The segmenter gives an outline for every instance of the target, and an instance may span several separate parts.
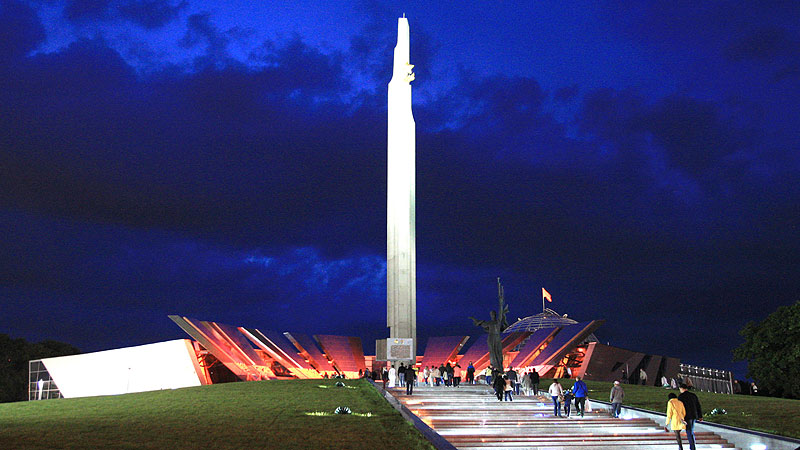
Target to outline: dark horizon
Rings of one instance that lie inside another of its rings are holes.
[[[404,2],[395,10],[367,0],[324,6],[304,0],[278,6],[246,2],[107,0],[0,0],[0,33],[0,253],[0,333],[33,341],[51,339],[70,343],[87,352],[185,337],[166,315],[173,314],[263,329],[360,336],[369,354],[374,339],[388,336],[385,319],[386,191],[386,98],[398,17],[405,12],[410,24],[414,114],[417,128],[417,307],[419,344],[429,336],[479,333],[467,317],[485,318],[496,305],[495,278],[502,277],[511,320],[540,312],[542,286],[553,295],[550,307],[579,321],[605,319],[597,338],[626,349],[677,357],[686,363],[731,370],[743,378],[746,366],[730,361],[742,327],[796,301],[800,286],[800,126],[800,5],[775,2],[752,7],[734,2],[644,3],[624,9],[609,1],[525,6],[480,2],[458,7],[446,2]]]

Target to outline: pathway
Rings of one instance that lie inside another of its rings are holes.
[[[391,393],[413,413],[456,447],[463,450],[479,449],[528,450],[588,450],[618,448],[643,450],[650,449],[677,449],[674,434],[666,432],[661,425],[649,419],[614,419],[604,410],[597,409],[582,417],[558,418],[553,416],[552,402],[542,396],[533,397],[515,396],[514,402],[499,402],[485,385],[468,385],[457,388],[416,386],[413,396],[406,396],[404,389],[391,389]],[[697,449],[730,448],[735,447],[712,432],[696,433]],[[684,435],[684,449],[690,449]]]

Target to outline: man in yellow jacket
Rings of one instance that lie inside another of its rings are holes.
[[[676,394],[670,393],[668,396],[667,410],[666,415],[667,415],[665,427],[667,428],[667,431],[674,431],[678,444],[680,450],[682,450],[681,431],[686,429],[686,423],[684,419],[686,412],[683,403],[678,399]]]

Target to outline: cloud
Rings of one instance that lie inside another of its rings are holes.
[[[181,11],[188,7],[188,2],[184,0],[173,6],[163,0],[138,0],[119,5],[119,11],[122,17],[146,29],[154,29],[159,28],[176,19]]]
[[[64,16],[69,20],[75,22],[103,19],[107,16],[111,0],[67,0],[64,10]]]
[[[592,92],[587,95],[581,120],[584,130],[612,144],[615,148],[632,156],[635,152],[644,157],[649,152],[652,158],[658,159],[658,151],[670,166],[684,172],[697,179],[725,162],[726,158],[749,144],[749,130],[730,125],[722,116],[719,106],[711,102],[678,95],[667,96],[651,104],[640,95],[632,92],[616,92],[606,89]]]
[[[205,42],[206,47],[206,58],[214,62],[229,59],[227,53],[227,48],[229,40],[224,34],[220,32],[212,22],[208,13],[191,14],[187,19],[187,30],[180,42],[181,46],[185,48],[191,48]]]
[[[579,86],[575,85],[568,86],[562,87],[556,90],[553,95],[554,99],[561,102],[566,102],[571,100],[575,98],[579,93]]]
[[[288,324],[308,324],[309,331],[366,333],[382,331],[382,256],[385,251],[386,116],[385,81],[391,61],[392,22],[366,30],[347,50],[322,51],[296,36],[284,41],[264,41],[249,49],[247,62],[230,57],[237,30],[222,28],[209,13],[188,15],[181,43],[188,54],[202,54],[190,64],[141,73],[122,58],[112,37],[80,40],[49,53],[30,54],[42,41],[42,26],[31,11],[14,3],[19,11],[0,20],[23,27],[20,34],[3,35],[5,55],[0,85],[0,193],[2,254],[22,256],[0,261],[0,288],[6,299],[16,299],[14,314],[26,317],[24,298],[43,309],[53,306],[63,315],[82,310],[123,321],[135,344],[171,334],[172,324],[137,331],[137,324],[162,320],[167,312],[282,329]],[[417,126],[417,233],[421,329],[452,334],[471,327],[464,317],[483,314],[494,305],[494,276],[503,275],[518,317],[537,308],[522,301],[543,284],[560,297],[573,317],[609,319],[608,333],[639,350],[633,336],[615,332],[652,319],[653,311],[691,310],[705,316],[719,314],[732,341],[741,315],[759,291],[770,293],[764,304],[778,304],[798,289],[791,273],[796,257],[797,152],[793,134],[775,126],[769,113],[758,122],[759,102],[709,98],[686,92],[663,95],[629,89],[567,87],[551,93],[531,76],[488,75],[473,70],[458,70],[449,88],[426,86],[423,102],[414,103]],[[577,108],[571,117],[555,119],[549,107],[564,100]],[[75,314],[68,332],[91,326],[92,318]],[[332,310],[331,315],[308,318],[307,310]],[[769,141],[752,129],[770,128]]]
[[[5,0],[0,6],[0,64],[5,61],[22,58],[41,44],[45,38],[44,28],[35,12],[25,4],[12,0]]]
[[[739,39],[727,47],[725,53],[727,58],[733,61],[755,60],[768,61],[785,55],[796,54],[800,49],[800,42],[792,38],[788,31],[782,28],[774,27],[760,29]]]

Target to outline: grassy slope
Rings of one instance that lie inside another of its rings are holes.
[[[345,380],[353,389],[334,387],[335,380],[285,381],[236,383],[116,396],[0,404],[0,441],[3,448],[27,449],[40,448],[209,448],[372,449],[377,448],[432,449],[429,443],[364,380]],[[372,417],[348,415],[309,416],[304,413],[318,411],[331,413],[340,405],[348,406],[354,413],[371,413]]]
[[[704,412],[706,421],[766,432],[800,439],[800,400],[740,395],[731,395],[696,392]],[[679,391],[649,386],[623,385],[625,392],[625,400],[623,404],[660,412],[666,412],[667,393],[672,392],[679,394]],[[590,391],[589,397],[607,402],[612,383],[607,382],[586,381]],[[725,409],[728,414],[711,416],[707,414],[715,408]],[[565,389],[573,386],[573,380],[562,379],[561,382]],[[543,380],[541,385],[544,390],[549,387],[551,380]]]

